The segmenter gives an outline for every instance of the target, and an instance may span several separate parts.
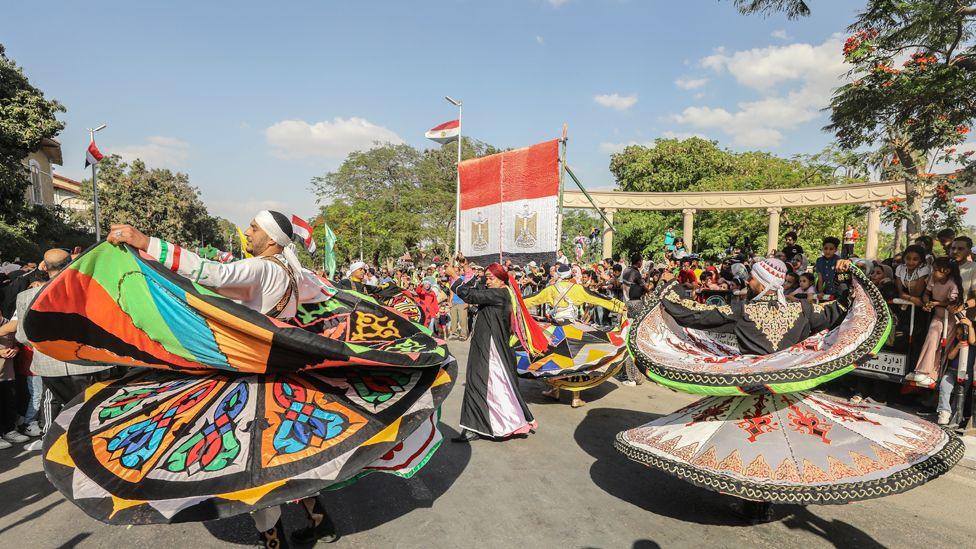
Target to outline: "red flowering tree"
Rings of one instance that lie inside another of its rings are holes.
[[[921,231],[956,225],[960,222],[957,203],[952,200],[960,180],[933,176],[929,173],[936,158],[958,162],[969,169],[962,172],[964,182],[972,170],[971,158],[946,152],[965,140],[976,117],[976,54],[973,41],[976,28],[976,10],[965,7],[963,2],[947,2],[936,0],[870,0],[850,29],[853,34],[845,44],[843,54],[851,66],[851,82],[837,89],[831,103],[831,122],[826,129],[835,132],[841,146],[852,148],[874,144],[897,159],[889,167],[888,176],[906,180],[906,200],[901,213],[908,221],[909,236],[913,237]]]
[[[903,178],[906,182],[906,202],[898,211],[908,219],[909,233],[912,238],[928,225],[926,206],[939,207],[939,222],[950,222],[956,214],[948,211],[957,187],[975,193],[973,156],[954,155],[952,161],[960,160],[962,168],[956,179],[924,177],[936,156],[966,140],[976,118],[976,4],[970,0],[869,0],[849,29],[852,34],[845,43],[842,54],[851,65],[850,82],[837,89],[831,101],[831,122],[825,129],[835,133],[840,145],[850,150],[873,145],[883,154],[896,159],[886,170],[885,176]],[[790,18],[809,15],[809,6],[802,0],[732,0],[741,12],[752,13],[784,12]],[[938,184],[945,184],[947,201],[938,195]]]

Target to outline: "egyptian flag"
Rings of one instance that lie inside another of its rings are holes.
[[[453,120],[441,124],[429,130],[425,133],[425,137],[441,144],[445,144],[457,140],[460,133],[460,120]]]
[[[100,152],[95,143],[94,140],[92,140],[87,150],[85,169],[91,165],[96,164],[103,159],[103,154]]]
[[[460,249],[465,257],[482,265],[504,258],[510,258],[517,263],[554,261],[558,247],[557,236],[559,178],[558,139],[540,144],[461,162],[459,166],[460,178]]]
[[[313,237],[313,228],[304,220],[297,216],[293,215],[291,220],[293,227],[293,232],[295,236],[299,237],[309,253],[314,253],[316,250],[316,246]]]

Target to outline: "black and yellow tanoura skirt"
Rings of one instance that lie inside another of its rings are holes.
[[[23,321],[26,334],[38,350],[55,358],[81,364],[107,363],[140,368],[120,380],[95,384],[65,409],[45,437],[45,471],[58,489],[88,514],[104,522],[123,524],[199,521],[234,515],[300,498],[378,470],[409,477],[425,464],[442,440],[437,428],[438,409],[456,379],[456,363],[442,343],[421,327],[364,297],[338,290],[325,302],[301,307],[295,325],[278,322],[218,296],[128,249],[101,243],[76,260],[38,295]]]

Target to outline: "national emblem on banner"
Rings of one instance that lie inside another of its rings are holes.
[[[488,219],[484,217],[483,213],[479,211],[476,218],[471,222],[471,248],[476,251],[481,252],[488,250],[489,244],[489,234]]]
[[[537,242],[538,228],[538,211],[530,211],[528,203],[523,203],[521,212],[516,213],[514,227],[514,242],[518,248],[534,248]]]

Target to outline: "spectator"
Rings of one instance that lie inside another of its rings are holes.
[[[796,255],[805,253],[804,252],[803,248],[797,244],[797,234],[793,231],[789,231],[784,237],[784,245],[782,251],[785,254],[786,262],[791,264]]]
[[[846,259],[850,258],[853,254],[855,245],[858,238],[857,229],[852,225],[848,225],[843,235],[843,246],[841,254],[841,258]]]
[[[817,276],[817,292],[821,300],[828,296],[836,295],[837,289],[835,277],[836,266],[838,259],[837,252],[840,242],[836,237],[828,236],[822,240],[822,256],[818,258],[815,264],[814,271]]]
[[[924,310],[932,314],[925,340],[918,360],[913,371],[906,376],[906,381],[911,381],[923,386],[931,386],[935,384],[935,378],[941,362],[943,345],[945,334],[955,334],[955,316],[949,313],[949,309],[961,303],[961,290],[962,284],[957,266],[948,257],[940,257],[934,261],[932,274],[927,284],[923,304]]]
[[[629,318],[634,318],[643,308],[643,297],[646,291],[643,279],[640,271],[643,264],[642,254],[636,253],[630,256],[630,266],[621,274],[621,283]],[[624,370],[621,375],[624,384],[629,385],[641,384],[643,380],[632,359],[628,356],[625,363]]]
[[[947,353],[947,366],[940,379],[937,412],[937,424],[943,426],[949,425],[952,413],[950,402],[950,398],[956,383],[960,376],[959,367],[964,368],[965,375],[964,379],[972,379],[974,359],[976,361],[976,352],[970,351],[966,363],[961,365],[959,356],[961,348],[968,348],[976,345],[976,333],[973,328],[972,320],[962,315],[956,326],[953,340]]]
[[[974,299],[974,282],[976,282],[976,261],[972,261],[972,253],[973,243],[972,239],[966,236],[959,236],[952,239],[948,248],[949,255],[956,263],[959,270],[962,283],[962,295],[964,300],[962,306],[959,311],[976,308],[976,299]],[[940,231],[940,241],[942,233]]]
[[[950,249],[952,243],[956,237],[955,230],[948,228],[939,231],[936,237],[941,245],[946,256],[952,256]]]

